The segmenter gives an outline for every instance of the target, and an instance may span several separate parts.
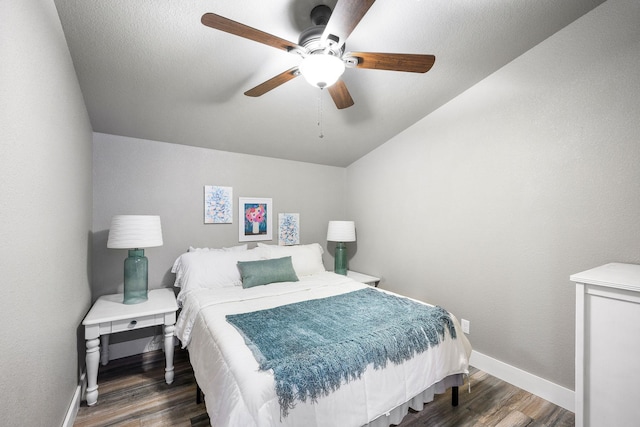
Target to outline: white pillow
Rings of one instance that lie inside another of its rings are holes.
[[[323,248],[317,243],[305,245],[284,246],[272,245],[267,245],[262,243],[258,243],[258,247],[264,250],[268,259],[279,258],[291,256],[294,269],[298,277],[310,275],[326,271],[322,260]]]
[[[264,259],[264,250],[256,248],[251,250],[237,251],[201,251],[189,252],[181,255],[175,263],[172,272],[176,274],[176,280],[173,286],[180,287],[185,291],[201,288],[216,288],[236,286],[242,286],[240,274],[237,265],[237,261],[253,261]]]
[[[246,251],[248,247],[246,243],[241,245],[225,248],[227,247],[219,248],[197,248],[189,246],[188,252],[201,252],[199,251],[208,252],[206,251],[221,252]],[[170,272],[178,274],[182,258],[178,257],[174,262],[174,263]],[[180,287],[180,277],[177,277],[174,286]]]
[[[235,246],[231,247],[215,248],[206,248],[208,247],[201,248],[197,248],[190,246],[188,250],[188,252],[204,251],[227,251],[225,252],[234,251],[243,251],[248,249],[248,244],[244,244],[242,245]]]

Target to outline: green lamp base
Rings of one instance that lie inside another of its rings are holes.
[[[136,304],[144,302],[148,299],[148,260],[144,255],[144,249],[132,249],[128,251],[129,256],[124,260],[124,304]]]
[[[347,275],[347,255],[346,244],[343,242],[338,242],[336,248],[335,253],[335,257],[334,272],[343,275]]]

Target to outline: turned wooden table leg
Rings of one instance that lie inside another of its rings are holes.
[[[174,340],[173,338],[175,327],[174,325],[164,325],[164,347],[166,362],[165,375],[165,379],[167,384],[171,384],[174,379],[174,368],[173,364],[174,350]]]
[[[87,380],[86,399],[88,407],[97,404],[98,390],[97,380],[99,360],[100,360],[99,345],[100,340],[96,337],[95,339],[86,340],[86,358]]]

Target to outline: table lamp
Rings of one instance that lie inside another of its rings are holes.
[[[114,249],[128,249],[128,256],[124,262],[124,304],[136,304],[146,301],[148,297],[148,260],[144,255],[144,248],[162,246],[163,242],[160,217],[148,215],[116,215],[112,219],[108,237],[107,247]]]
[[[345,275],[347,274],[347,252],[345,242],[352,242],[356,241],[355,224],[353,221],[330,221],[328,227],[327,240],[337,242],[335,253],[335,260],[334,269],[335,273]]]

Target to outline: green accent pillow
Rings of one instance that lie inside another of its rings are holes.
[[[241,275],[243,288],[248,288],[276,282],[297,282],[298,278],[293,268],[291,256],[281,258],[256,261],[239,261],[237,264]]]

